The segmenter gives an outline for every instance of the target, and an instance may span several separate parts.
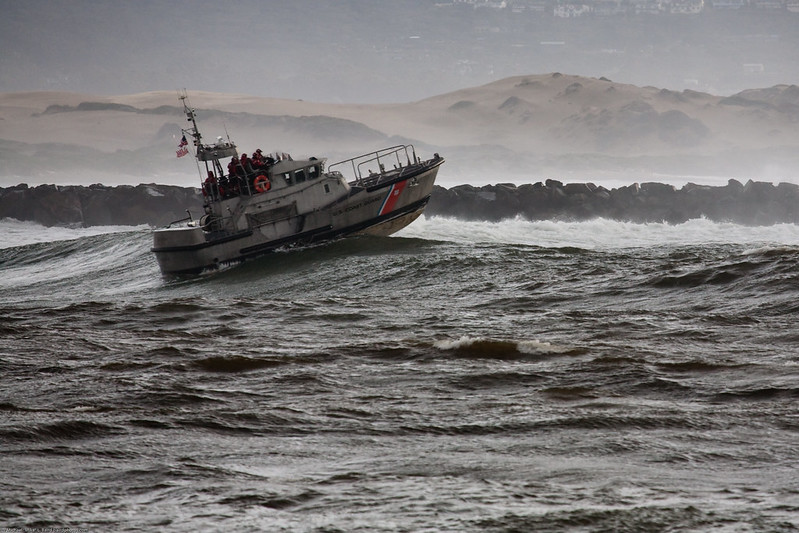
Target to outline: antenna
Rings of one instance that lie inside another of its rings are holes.
[[[195,110],[190,105],[188,99],[188,95],[185,89],[179,96],[179,100],[181,100],[187,119],[192,125],[192,127],[188,129],[181,129],[185,133],[189,133],[194,139],[194,145],[198,147],[201,145],[201,135],[197,127]]]
[[[196,147],[195,158],[194,158],[198,173],[202,178],[202,174],[199,163],[199,154],[202,148],[201,139],[201,135],[197,127],[196,120],[195,110],[189,106],[187,89],[186,91],[185,87],[182,91],[178,91],[179,99],[183,105],[183,110],[187,117],[187,120],[192,123],[192,127],[188,129],[180,128],[183,134],[190,134],[194,140],[194,146]],[[191,219],[191,215],[189,212],[189,216]]]

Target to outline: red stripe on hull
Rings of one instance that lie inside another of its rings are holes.
[[[378,216],[386,214],[393,211],[400,195],[404,189],[407,183],[407,180],[394,184],[390,189],[387,196],[384,201],[378,214]]]

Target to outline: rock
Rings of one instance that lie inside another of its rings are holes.
[[[774,184],[750,181],[744,185],[731,179],[726,186],[716,187],[690,183],[677,190],[673,185],[652,182],[636,183],[610,190],[590,183],[572,183],[565,185],[558,181],[549,179],[544,183],[527,184],[511,189],[488,185],[481,188],[469,187],[469,194],[454,198],[452,192],[437,186],[426,211],[427,216],[450,216],[472,220],[497,220],[521,216],[530,220],[554,219],[561,220],[585,220],[593,218],[604,218],[642,223],[653,222],[681,223],[691,219],[704,217],[718,222],[727,221],[750,225],[762,225],[799,222],[799,186],[788,183]],[[493,200],[488,208],[485,193],[491,193]]]
[[[118,225],[142,225],[161,226],[186,217],[188,208],[198,218],[202,213],[202,197],[199,189],[151,184],[146,185],[109,187],[100,185],[85,186],[66,186],[44,185],[32,188],[22,184],[15,187],[0,188],[0,218],[12,218],[23,221],[32,221],[47,226],[61,225],[74,226]]]
[[[799,223],[799,186],[788,183],[774,184],[749,180],[745,185],[733,179],[724,186],[709,186],[690,183],[678,189],[671,185],[653,182],[637,183],[609,190],[591,183],[564,183],[550,179],[543,183],[516,185],[508,183],[482,186],[462,185],[447,189],[436,185],[425,213],[429,216],[446,216],[469,220],[497,221],[519,216],[531,220],[582,220],[602,218],[643,223],[650,222],[680,223],[700,217],[751,225],[768,225],[778,223]],[[186,217],[187,208],[196,218],[202,214],[202,196],[199,189],[151,184],[116,186],[66,186],[44,185],[33,187],[22,184],[0,189],[0,217],[37,222],[44,225],[142,225],[161,226]]]

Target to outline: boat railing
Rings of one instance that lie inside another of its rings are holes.
[[[175,225],[180,224],[187,222],[190,224],[195,221],[194,220],[191,213],[189,209],[186,209],[187,217],[170,222],[166,227],[169,228]]]
[[[328,172],[341,172],[340,168],[334,171],[334,167],[347,168],[351,166],[355,185],[366,186],[380,181],[380,178],[388,174],[402,174],[405,168],[420,162],[416,155],[414,145],[398,145],[367,153],[348,159],[334,163],[328,166]],[[386,170],[386,164],[393,164],[393,170]]]

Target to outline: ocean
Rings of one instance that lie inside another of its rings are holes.
[[[6,531],[49,527],[75,531],[498,532],[798,531],[799,523],[799,229],[795,225],[749,227],[698,220],[679,225],[508,220],[494,224],[424,216],[398,234],[387,238],[356,238],[274,253],[256,261],[193,278],[163,278],[151,252],[150,227],[49,228],[10,220],[0,221],[0,525]]]

